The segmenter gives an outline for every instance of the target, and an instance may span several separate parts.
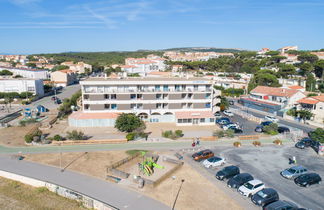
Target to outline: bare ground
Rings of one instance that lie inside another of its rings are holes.
[[[2,144],[8,146],[26,146],[25,144],[24,137],[29,131],[33,126],[33,124],[29,124],[31,125],[26,125],[25,127],[17,126],[14,127],[0,128],[0,144]]]
[[[37,188],[26,185],[19,182],[13,181],[0,177],[0,209],[13,210],[31,210],[29,209],[38,210],[50,209],[54,210],[67,209],[76,210],[87,209],[83,207],[77,202],[60,196],[59,196],[54,193],[47,190],[43,188]]]
[[[242,209],[238,204],[209,181],[188,165],[184,163],[184,165],[163,182],[153,189],[146,188],[142,189],[138,189],[132,185],[130,188],[155,199],[169,206],[173,203],[175,197],[180,185],[181,179],[185,179],[185,180],[176,205],[176,209],[181,209],[185,210],[192,209],[236,209],[234,210]],[[68,169],[103,179],[105,179],[106,166],[119,160],[127,156],[126,151],[106,151],[104,152],[91,152],[83,156],[73,163]],[[31,154],[26,156],[26,160],[28,160],[50,165],[59,166],[59,154]],[[81,155],[83,153],[62,153],[63,158],[62,165],[65,165]]]

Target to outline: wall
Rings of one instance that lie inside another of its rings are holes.
[[[115,124],[115,119],[81,119],[79,120],[70,118],[68,119],[69,125],[69,126],[76,127],[113,127]]]

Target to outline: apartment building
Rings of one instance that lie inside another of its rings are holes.
[[[306,110],[310,111],[313,115],[312,119],[311,120],[317,123],[322,124],[324,121],[324,95],[319,95],[321,96],[317,96],[307,97],[303,98],[298,101],[298,105],[296,106],[297,110]]]
[[[78,74],[85,73],[87,69],[90,73],[92,70],[92,65],[84,63],[85,62],[79,62],[75,63],[71,61],[66,61],[68,62],[64,62],[60,64],[63,65],[68,66],[70,70],[74,71],[76,73],[80,73]]]
[[[10,71],[15,75],[19,75],[25,78],[36,79],[48,79],[49,77],[50,76],[48,71],[47,70],[37,69],[25,68],[7,67],[0,66],[0,70],[5,70],[5,69]]]
[[[69,85],[71,85],[77,82],[77,77],[73,70],[65,69],[67,70],[62,70],[56,71],[51,73],[51,80],[55,85],[56,86],[60,86],[65,87]]]
[[[120,66],[122,71],[123,71],[129,74],[133,74],[135,73],[144,76],[151,72],[158,71],[164,71],[166,68],[166,64],[164,63],[166,59],[165,59],[158,56],[150,55],[146,58],[126,58],[125,61],[125,65]]]
[[[20,93],[25,92],[31,92],[39,97],[45,96],[44,95],[44,93],[43,80],[37,79],[26,79],[21,78],[17,79],[0,79],[0,92],[16,92]]]
[[[92,78],[80,82],[82,93],[82,111],[74,113],[69,117],[69,122],[70,126],[80,127],[113,126],[115,121],[119,113],[134,113],[146,122],[154,122],[175,123],[178,125],[210,125],[214,124],[215,118],[213,113],[220,109],[215,105],[221,101],[219,99],[220,91],[213,89],[213,81],[209,79],[197,78],[154,78],[146,77],[144,78]]]
[[[255,109],[272,113],[276,113],[280,111],[282,112],[294,107],[298,103],[297,101],[305,97],[304,93],[296,89],[280,88],[263,86],[259,86],[250,91],[250,95],[246,97],[241,97],[240,102],[246,107]]]

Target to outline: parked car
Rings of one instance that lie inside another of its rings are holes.
[[[240,171],[238,167],[236,166],[228,166],[226,167],[225,167],[221,170],[216,173],[216,177],[218,180],[222,180],[231,178],[236,175],[240,173]]]
[[[278,128],[278,132],[281,133],[290,133],[290,129],[287,127],[283,126],[279,126]]]
[[[224,125],[230,123],[230,119],[225,117],[223,117],[218,119],[217,118],[216,123],[217,123],[221,125]]]
[[[266,117],[265,115],[265,120],[268,121],[270,121],[274,123],[278,123],[279,119],[276,118],[272,116],[268,115]]]
[[[257,192],[265,188],[265,186],[263,182],[259,180],[254,179],[254,180],[249,181],[244,184],[238,188],[238,192],[244,196],[249,197],[251,197],[253,195]]]
[[[284,177],[288,179],[292,179],[303,174],[307,173],[307,169],[302,166],[293,166],[293,167],[286,169],[283,171],[279,173]]]
[[[232,127],[228,128],[234,131],[234,133],[243,133],[243,130],[239,128]]]
[[[282,200],[278,200],[278,201],[273,202],[263,207],[263,210],[297,210],[298,208],[299,207],[295,204],[291,202]]]
[[[214,113],[215,118],[216,117],[220,117],[221,116],[221,112],[219,111],[218,111]]]
[[[240,128],[239,125],[238,125],[234,123],[230,123],[225,125],[224,125],[221,127],[225,130],[229,130],[228,129],[236,127],[234,128]]]
[[[202,163],[206,168],[210,168],[224,165],[225,163],[225,159],[223,159],[225,158],[215,157],[216,156],[209,158],[203,161],[203,163]]]
[[[309,147],[313,145],[314,143],[315,142],[311,139],[307,137],[306,137],[304,138],[303,138],[296,143],[295,146],[296,148],[303,149],[307,147]]]
[[[53,101],[57,99],[57,97],[56,96],[52,96],[51,99]]]
[[[55,101],[54,99],[54,103],[57,104],[61,104],[62,103],[61,99],[57,98],[56,99]]]
[[[230,111],[226,110],[223,111],[224,115],[231,117],[235,115]]]
[[[273,123],[274,122],[269,121],[265,121],[261,123],[260,122],[260,126],[259,124],[255,129],[255,132],[259,132],[259,133],[263,132],[263,127],[266,126],[267,126]]]
[[[275,190],[271,188],[265,188],[255,193],[251,198],[251,200],[255,205],[264,206],[268,204],[279,200],[279,196],[276,190]]]
[[[242,185],[249,181],[253,180],[253,176],[247,173],[242,173],[237,175],[236,175],[230,179],[229,179],[227,183],[228,187],[233,188],[238,188]]]
[[[320,176],[316,173],[308,173],[301,175],[294,179],[295,184],[296,184],[303,187],[307,187],[314,184],[320,184],[322,180]]]
[[[230,105],[234,105],[234,101],[232,100],[230,100],[228,101]]]
[[[211,150],[207,149],[205,150],[203,150],[199,152],[193,154],[192,157],[195,161],[199,161],[201,160],[210,158],[214,156],[214,154]]]

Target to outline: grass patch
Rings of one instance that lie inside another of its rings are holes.
[[[142,153],[140,152],[145,152],[145,153],[149,151],[145,150],[128,150],[127,149],[126,154],[130,155],[134,155],[139,152]]]

